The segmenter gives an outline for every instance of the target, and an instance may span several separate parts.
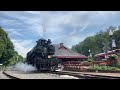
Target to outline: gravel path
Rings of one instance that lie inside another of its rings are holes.
[[[79,79],[74,77],[68,76],[62,76],[54,74],[46,73],[26,73],[15,71],[6,71],[7,74],[17,77],[21,79]]]
[[[10,79],[10,78],[6,76],[2,73],[4,71],[0,71],[0,79]]]

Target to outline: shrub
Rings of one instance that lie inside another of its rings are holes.
[[[117,62],[117,67],[120,68],[120,61]]]
[[[116,71],[120,71],[120,69],[116,67],[112,67],[111,70]]]
[[[87,61],[90,62],[95,61],[91,58],[88,58]]]
[[[115,54],[112,54],[108,56],[110,59],[114,60],[118,58],[119,57]]]
[[[90,69],[95,70],[101,70],[112,71],[110,70],[115,71],[120,71],[120,69],[116,67],[105,66],[101,66],[95,65],[94,66],[90,66]]]

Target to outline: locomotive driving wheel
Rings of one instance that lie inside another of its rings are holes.
[[[54,72],[55,70],[55,66],[51,66],[50,69],[50,71]]]

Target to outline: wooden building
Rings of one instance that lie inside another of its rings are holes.
[[[63,62],[72,61],[76,61],[74,62],[78,61],[82,61],[88,58],[87,56],[83,55],[73,51],[67,47],[63,45],[65,44],[61,43],[59,44],[54,44],[55,48],[55,55],[53,56],[55,56]]]
[[[108,51],[107,53],[100,53],[95,55],[96,60],[103,60],[107,57],[106,56],[113,54],[119,55],[118,56],[120,59],[120,49],[116,49],[112,51]]]

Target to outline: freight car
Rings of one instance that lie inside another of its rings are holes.
[[[54,55],[55,53],[55,47],[51,44],[51,40],[49,38],[48,40],[44,39],[38,39],[40,40],[36,41],[37,43],[33,49],[27,53],[26,61],[27,63],[32,65],[36,67],[37,69],[41,71],[45,70],[54,71],[58,69],[60,64],[59,58],[58,60]]]

